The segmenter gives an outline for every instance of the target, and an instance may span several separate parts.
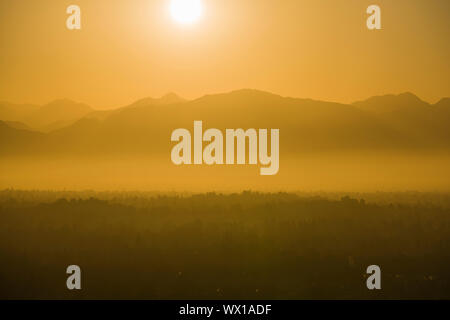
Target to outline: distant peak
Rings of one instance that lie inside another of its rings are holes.
[[[165,104],[176,103],[185,101],[185,99],[184,99],[178,95],[172,92],[169,92],[158,99],[160,102]]]
[[[443,108],[450,108],[450,99],[449,97],[445,97],[443,98],[436,103],[435,106]]]
[[[352,103],[356,105],[373,102],[395,103],[402,102],[414,102],[424,104],[429,104],[422,100],[417,96],[414,94],[410,92],[405,92],[396,95],[394,94],[390,94],[375,96],[370,97],[364,100],[359,101]]]
[[[275,94],[270,92],[256,89],[244,88],[243,89],[235,90],[229,93],[234,94],[253,95],[257,95],[274,96],[279,96]]]
[[[225,96],[232,97],[258,97],[262,98],[275,97],[282,97],[278,95],[270,92],[255,89],[243,88],[245,89],[240,89],[222,93],[212,94],[208,94],[198,99],[201,99],[207,97],[207,98],[214,97],[221,97]]]
[[[419,97],[414,94],[410,92],[405,92],[397,95],[398,98],[403,98],[401,99],[409,100],[413,101],[414,100],[422,102],[424,101],[419,98]]]
[[[81,107],[90,108],[89,106],[83,103],[77,102],[74,101],[66,98],[61,98],[63,99],[57,99],[50,102],[43,106],[43,107],[56,106],[77,106]]]
[[[416,95],[409,91],[404,92],[397,95],[399,96],[410,97],[417,97]]]
[[[365,100],[352,103],[356,106],[364,110],[377,113],[405,112],[409,112],[415,110],[420,110],[423,108],[429,107],[430,105],[422,100],[417,96],[410,92],[405,92],[396,95],[390,94],[379,96],[374,96]]]
[[[170,98],[183,99],[175,93],[174,92],[171,92],[167,93],[160,98],[161,99],[168,99]]]
[[[155,106],[173,104],[180,103],[185,101],[187,101],[176,94],[172,92],[166,94],[159,98],[155,98],[149,97],[143,98],[131,104],[131,107],[144,107],[153,105]]]
[[[60,98],[62,99],[56,99],[47,103],[47,105],[60,104],[73,104],[77,103],[69,99],[65,98]]]

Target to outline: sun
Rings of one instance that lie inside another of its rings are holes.
[[[171,14],[174,19],[179,23],[188,24],[196,22],[201,17],[203,9],[201,0],[171,0],[170,9]]]

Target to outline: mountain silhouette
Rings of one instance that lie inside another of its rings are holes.
[[[17,121],[4,121],[5,124],[12,128],[16,129],[32,131],[37,131],[27,125],[21,122]]]
[[[79,103],[66,99],[62,99],[60,100],[56,100],[41,107],[26,117],[25,116],[24,122],[32,127],[41,128],[47,131],[50,131],[62,127],[71,123],[92,112],[92,108],[85,104]]]
[[[441,144],[448,145],[447,141],[450,137],[450,132],[449,128],[450,120],[450,114],[448,110],[448,99],[444,98],[434,106],[424,101],[411,93],[403,93],[398,95],[389,95],[373,97],[361,102],[357,102],[353,104],[361,109],[376,115],[377,119],[389,126],[395,128],[400,132],[414,140],[416,144],[423,145],[432,146]]]
[[[10,122],[0,121],[0,142],[2,146],[3,154],[10,152],[16,154],[24,154],[38,152],[42,142],[46,138],[44,134],[37,132],[21,128],[13,127],[17,124],[11,125]]]
[[[7,103],[0,103],[0,120],[9,121],[20,122],[31,128],[42,131],[49,132],[53,130],[58,129],[71,124],[75,121],[95,111],[89,106],[85,104],[79,103],[66,99],[58,99],[42,106],[30,105],[18,105]]]
[[[443,99],[435,105],[430,105],[411,93],[373,97],[363,101],[347,104],[284,97],[263,91],[244,89],[225,93],[207,95],[195,100],[186,101],[173,94],[169,94],[158,99],[145,98],[125,107],[107,111],[93,111],[90,107],[67,100],[58,100],[39,108],[26,117],[25,124],[33,123],[40,126],[66,122],[68,125],[59,127],[46,134],[31,138],[32,142],[26,142],[27,147],[45,153],[51,152],[100,154],[106,152],[125,153],[168,154],[172,145],[170,141],[171,132],[177,128],[186,128],[192,130],[193,120],[202,120],[205,130],[212,127],[221,129],[232,128],[279,128],[281,133],[282,152],[287,153],[335,151],[421,149],[444,149],[450,146],[450,136],[449,99]],[[7,136],[12,141],[17,140],[15,150],[25,143],[24,133],[4,129],[0,134],[2,140]],[[21,137],[16,139],[15,134]]]
[[[379,114],[385,113],[398,112],[408,112],[421,109],[426,108],[430,106],[429,104],[423,101],[419,97],[409,92],[396,95],[391,94],[380,96],[375,96],[363,101],[354,102],[353,104],[363,110]]]
[[[171,104],[181,103],[187,101],[174,93],[169,93],[159,98],[153,98],[149,97],[138,100],[131,104],[120,108],[108,110],[99,110],[92,112],[85,116],[86,118],[91,119],[103,120],[115,113],[120,112],[127,108],[138,108],[148,106],[159,106]]]
[[[0,102],[0,120],[7,121],[16,121],[20,122],[27,116],[36,111],[39,107],[38,105],[28,104],[17,104],[6,102]]]
[[[442,98],[441,100],[434,105],[438,110],[438,111],[446,113],[450,112],[450,98]]]
[[[159,98],[153,98],[149,97],[141,99],[135,102],[128,107],[139,107],[151,105],[166,105],[180,103],[184,102],[186,100],[173,93],[169,93]]]

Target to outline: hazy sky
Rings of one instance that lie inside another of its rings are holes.
[[[173,20],[168,9],[171,0],[0,0],[0,100],[15,102],[45,103],[56,98],[68,98],[87,103],[98,108],[122,106],[144,96],[160,96],[168,92],[175,92],[187,98],[194,98],[206,94],[245,88],[255,88],[289,96],[348,102],[379,94],[411,91],[430,102],[435,102],[444,96],[450,96],[450,0],[203,0],[204,11],[200,20],[190,25],[182,25]],[[382,30],[371,31],[366,28],[366,8],[371,4],[378,4],[382,11]],[[82,29],[74,31],[66,29],[66,7],[74,3],[81,7]]]

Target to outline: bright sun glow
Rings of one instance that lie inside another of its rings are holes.
[[[202,13],[202,4],[201,0],[171,0],[170,10],[172,16],[177,22],[184,23],[192,23],[198,20]]]

